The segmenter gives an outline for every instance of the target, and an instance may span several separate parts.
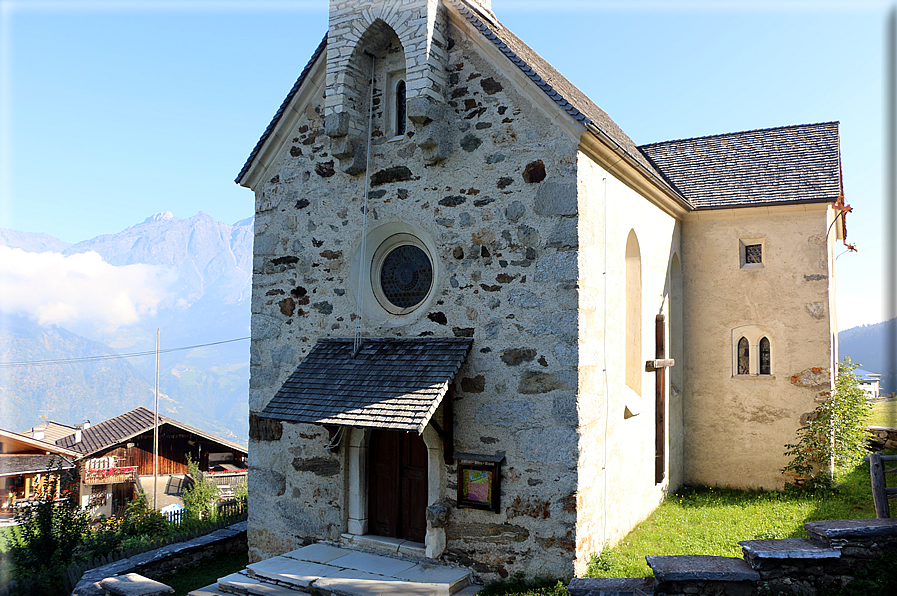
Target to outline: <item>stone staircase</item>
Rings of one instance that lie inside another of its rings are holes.
[[[248,565],[245,570],[219,579],[217,583],[192,592],[189,596],[221,596],[235,594],[246,596],[297,596],[303,594],[313,594],[325,596],[368,596],[390,594],[404,594],[424,596],[472,596],[482,588],[472,585],[469,569],[433,564],[425,561],[379,555],[317,543],[299,549],[283,555]]]
[[[857,573],[888,550],[897,548],[897,519],[864,519],[811,522],[804,525],[809,537],[768,540],[740,541],[744,558],[688,555],[676,556],[646,556],[655,577],[619,579],[613,578],[573,579],[568,588],[570,596],[754,596],[762,593],[806,595],[828,590],[836,591],[851,581]]]

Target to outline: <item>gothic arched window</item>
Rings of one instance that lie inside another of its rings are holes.
[[[746,375],[750,374],[750,352],[748,338],[743,337],[738,341],[737,356],[737,374],[742,375]]]
[[[759,374],[763,375],[767,375],[771,374],[771,357],[770,342],[767,337],[762,337],[759,343]]]
[[[406,119],[407,115],[406,102],[406,84],[404,80],[400,80],[396,83],[395,90],[395,102],[396,128],[395,132],[396,136],[404,135],[406,131]]]

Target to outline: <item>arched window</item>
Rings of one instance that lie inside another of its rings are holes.
[[[395,122],[396,128],[395,132],[396,136],[404,135],[406,131],[406,118],[407,114],[406,105],[406,84],[404,80],[400,80],[396,83],[395,90]]]
[[[756,325],[747,325],[738,327],[732,330],[732,369],[734,377],[745,378],[773,377],[775,373],[775,362],[774,345],[776,340],[774,330],[768,327]]]
[[[763,375],[767,375],[771,374],[771,357],[770,342],[767,337],[762,337],[759,343],[759,374]]]
[[[750,351],[748,339],[743,337],[738,341],[737,358],[737,374],[742,375],[746,375],[750,374]]]
[[[626,306],[625,319],[625,359],[626,384],[638,394],[641,395],[641,377],[644,370],[644,360],[641,354],[641,278],[640,247],[634,230],[631,230],[628,237],[625,252],[625,302]]]

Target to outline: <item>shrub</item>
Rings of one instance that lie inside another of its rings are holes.
[[[217,485],[200,471],[198,462],[193,461],[188,453],[187,460],[188,472],[193,481],[192,485],[187,487],[182,493],[181,498],[189,518],[194,519],[201,519],[213,515],[215,505],[219,499],[220,495]]]
[[[16,511],[17,531],[9,535],[9,543],[13,572],[16,582],[16,594],[45,596],[59,594],[64,584],[65,569],[72,561],[73,557],[89,531],[89,513],[79,507],[76,494],[73,488],[77,486],[78,470],[62,470],[60,464],[56,472],[50,473],[43,490],[33,503]],[[58,487],[60,498],[55,499]]]
[[[838,365],[838,374],[833,395],[816,408],[809,422],[797,430],[798,443],[786,445],[786,454],[793,458],[783,471],[797,477],[795,484],[811,487],[825,486],[833,481],[836,470],[848,468],[860,462],[865,454],[869,436],[866,428],[870,407],[859,384],[859,378],[852,372],[859,367],[848,358]]]
[[[162,513],[153,509],[149,506],[147,497],[143,491],[138,491],[138,495],[128,503],[121,531],[127,536],[152,535],[166,535],[170,530],[170,524]]]

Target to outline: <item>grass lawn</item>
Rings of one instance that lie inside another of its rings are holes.
[[[181,570],[171,575],[162,577],[157,580],[170,586],[175,590],[174,596],[185,596],[191,591],[216,583],[217,579],[244,569],[248,563],[248,550],[244,548],[234,553],[207,560],[193,567]]]
[[[893,427],[897,426],[897,398],[893,398],[889,400],[876,403],[872,405],[872,413],[869,422],[869,426],[876,426]]]
[[[749,492],[715,488],[683,489],[672,495],[644,522],[635,529],[619,544],[608,550],[588,568],[591,577],[638,577],[652,575],[645,561],[645,555],[669,555],[694,554],[739,557],[743,554],[737,542],[742,540],[805,537],[804,523],[810,521],[841,519],[875,518],[867,463],[841,476],[838,490],[809,493],[798,491],[777,492],[765,491]],[[888,480],[890,486],[897,484],[893,474]]]

